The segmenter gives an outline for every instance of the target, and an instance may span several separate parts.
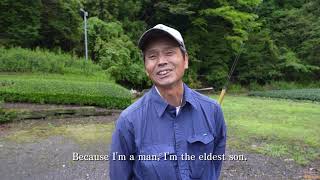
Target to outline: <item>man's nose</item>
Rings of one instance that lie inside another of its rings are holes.
[[[168,62],[166,57],[162,55],[159,57],[158,66],[163,66],[167,64]]]

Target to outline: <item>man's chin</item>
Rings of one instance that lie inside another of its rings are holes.
[[[171,88],[176,87],[176,85],[180,84],[176,81],[173,82],[157,82],[153,83],[158,87],[163,88]]]

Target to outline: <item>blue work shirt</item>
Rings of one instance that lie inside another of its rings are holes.
[[[151,90],[121,113],[117,122],[112,138],[111,149],[109,158],[110,164],[110,180],[189,180],[193,179],[210,180],[218,179],[221,170],[222,162],[222,156],[225,152],[226,140],[226,127],[222,111],[220,105],[215,101],[191,89],[184,84],[183,101],[179,113],[175,115],[175,107],[170,106],[157,92],[154,85]],[[191,161],[191,155],[195,157]],[[208,158],[204,161],[204,155]]]

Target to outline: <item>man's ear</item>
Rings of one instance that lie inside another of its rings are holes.
[[[148,78],[150,76],[146,69],[145,59],[143,59],[144,61],[144,70]]]
[[[149,74],[145,68],[144,70],[145,72],[148,77],[149,77]]]
[[[186,52],[185,54],[184,57],[185,55],[184,61],[185,59],[185,63],[184,68],[187,69],[188,69],[188,65],[189,61],[188,54]]]

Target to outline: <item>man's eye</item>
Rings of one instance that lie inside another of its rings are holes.
[[[148,59],[155,59],[157,57],[154,55],[150,55],[149,54]]]
[[[173,51],[168,51],[167,50],[166,55],[170,55],[169,56],[173,54]]]

